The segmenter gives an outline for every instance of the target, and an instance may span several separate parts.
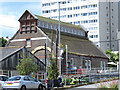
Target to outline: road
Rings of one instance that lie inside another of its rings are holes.
[[[87,85],[76,87],[75,88],[67,89],[68,90],[98,90],[96,89],[102,85],[108,86],[112,83],[118,82],[118,80],[113,80],[115,81],[111,81],[99,83]]]

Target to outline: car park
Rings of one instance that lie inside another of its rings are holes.
[[[0,87],[2,88],[4,84],[4,83],[8,78],[8,76],[4,75],[0,75]]]
[[[31,89],[32,90],[37,89],[38,90],[42,90],[43,88],[42,87],[42,83],[36,79],[29,76],[24,76],[18,75],[20,76],[15,76],[11,77],[6,81],[5,82],[3,86],[3,90],[8,90],[12,89],[13,90],[13,89],[26,90]]]

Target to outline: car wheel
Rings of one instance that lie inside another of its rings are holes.
[[[24,86],[22,86],[20,90],[26,90],[26,87]]]
[[[43,90],[43,86],[41,85],[39,85],[38,90]]]

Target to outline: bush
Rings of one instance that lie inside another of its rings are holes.
[[[63,78],[62,81],[65,85],[65,79],[66,79],[66,84],[69,85],[72,80],[71,78],[67,78]]]
[[[118,90],[118,81],[112,81],[111,83],[103,84],[101,84],[98,88],[98,90],[108,89],[117,90]]]

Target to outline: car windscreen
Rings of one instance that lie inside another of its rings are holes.
[[[21,79],[21,77],[19,76],[15,76],[17,77],[11,77],[7,80],[10,81],[16,81]]]

